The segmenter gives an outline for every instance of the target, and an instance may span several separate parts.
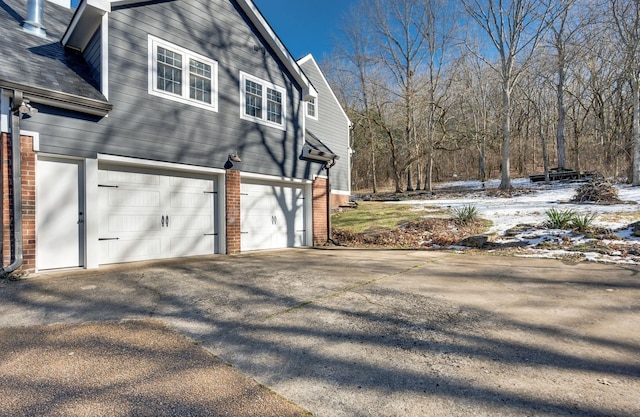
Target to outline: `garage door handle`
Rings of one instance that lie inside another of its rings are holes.
[[[165,225],[165,217],[163,214],[161,217],[161,227],[164,227]]]
[[[166,221],[166,227],[169,227],[169,217],[167,214],[166,218],[165,223]]]

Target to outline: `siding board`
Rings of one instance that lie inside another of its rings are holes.
[[[108,117],[98,120],[75,115],[39,105],[39,116],[24,121],[24,129],[39,131],[42,151],[50,153],[83,156],[101,153],[212,167],[222,167],[228,153],[238,150],[243,161],[237,167],[243,171],[307,179],[311,174],[307,163],[298,159],[302,144],[301,120],[303,108],[300,104],[301,92],[245,17],[239,14],[239,8],[230,0],[151,2],[141,5],[116,7],[109,15],[109,100],[115,106]],[[148,34],[215,60],[218,64],[218,113],[148,94]],[[287,91],[287,127],[285,131],[240,119],[240,70],[282,87]],[[100,36],[98,32],[85,51],[85,57],[96,65],[100,63],[99,50]],[[255,43],[267,48],[266,55],[254,50]]]
[[[84,52],[83,51],[83,55],[89,66],[91,70],[93,76],[99,86],[101,83],[101,38],[101,31],[99,27],[93,35]]]
[[[332,190],[350,191],[349,164],[349,123],[339,103],[335,99],[330,87],[325,80],[318,67],[311,58],[302,62],[301,67],[318,92],[318,120],[307,118],[306,127],[319,137],[333,152],[341,157],[331,171]]]

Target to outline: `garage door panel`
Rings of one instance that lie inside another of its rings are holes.
[[[183,230],[196,230],[206,232],[212,229],[212,220],[211,216],[203,215],[199,215],[197,216],[173,216],[169,218],[170,227],[173,229],[178,231]]]
[[[145,239],[119,239],[100,241],[101,245],[102,263],[113,263],[125,261],[130,261],[154,259],[159,258],[162,252],[162,243],[160,238],[147,238]]]
[[[202,234],[193,235],[185,234],[181,234],[170,239],[170,252],[172,257],[186,256],[201,255],[213,253],[214,249],[214,236],[206,236]]]
[[[113,233],[130,232],[134,233],[143,232],[149,233],[154,232],[161,232],[161,217],[157,215],[108,215],[107,226],[105,231]]]
[[[156,208],[160,207],[160,191],[146,191],[127,189],[108,189],[107,201],[108,207],[131,207],[152,208]]]
[[[202,191],[198,193],[194,192],[172,192],[170,199],[170,206],[173,208],[196,208],[200,210],[205,210],[209,209],[212,204],[212,194],[207,194]]]
[[[160,181],[160,176],[155,174],[138,173],[129,171],[109,170],[99,171],[99,181],[102,183],[116,183],[120,185],[140,186],[143,188],[149,186],[159,185]]]
[[[300,246],[304,246],[306,233],[304,229],[304,198],[304,187],[277,184],[243,183],[241,187],[241,228],[242,232],[241,243],[241,250],[269,249]]]
[[[153,259],[214,253],[216,249],[214,203],[215,180],[208,178],[191,178],[179,173],[145,173],[138,169],[113,167],[99,170],[101,219],[100,228],[100,237],[106,239],[102,244],[101,263],[109,263]]]

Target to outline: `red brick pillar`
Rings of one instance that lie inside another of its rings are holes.
[[[237,170],[226,170],[225,183],[226,192],[225,199],[226,221],[226,248],[227,254],[235,254],[240,252],[241,244],[241,223],[240,196],[240,172]]]
[[[23,226],[23,264],[21,269],[27,271],[31,272],[35,271],[36,265],[36,154],[33,149],[33,138],[29,136],[21,136],[21,162],[22,184],[22,204]]]
[[[1,208],[1,216],[2,226],[1,230],[2,244],[0,248],[1,262],[3,267],[11,264],[11,232],[10,179],[11,175],[10,166],[11,150],[10,141],[10,137],[8,133],[0,133],[1,142],[0,147],[0,180],[2,184],[2,194],[0,206]]]
[[[30,272],[35,271],[36,263],[36,221],[35,217],[36,203],[35,188],[36,190],[35,177],[36,155],[33,149],[33,138],[29,136],[21,136],[21,164],[22,190],[23,264],[19,270]],[[12,246],[13,222],[12,214],[13,204],[12,186],[11,181],[12,174],[11,135],[2,132],[1,136],[2,142],[0,148],[1,157],[0,162],[0,174],[2,185],[2,246],[1,253],[3,267],[11,263],[14,250]]]
[[[327,208],[327,178],[316,178],[313,182],[312,188],[313,208],[313,245],[316,246],[324,245],[328,240]]]

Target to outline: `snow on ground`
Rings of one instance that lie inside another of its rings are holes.
[[[640,238],[633,237],[629,224],[640,220],[640,188],[627,185],[617,185],[619,197],[625,204],[605,205],[589,203],[578,204],[569,202],[581,183],[556,182],[548,185],[543,183],[532,183],[527,179],[512,180],[512,184],[519,192],[512,198],[494,197],[481,192],[483,185],[476,181],[439,184],[435,189],[435,198],[427,200],[403,200],[402,204],[412,204],[419,208],[434,208],[455,209],[470,205],[477,209],[480,217],[494,222],[488,233],[497,235],[496,242],[523,242],[529,249],[527,256],[559,257],[567,254],[565,250],[545,250],[535,247],[542,242],[571,242],[575,247],[583,244],[587,239],[580,235],[576,235],[568,231],[547,229],[542,226],[548,218],[546,211],[552,209],[560,211],[571,210],[578,214],[596,214],[593,225],[610,230],[617,236],[616,240],[601,241],[606,245],[636,245],[640,248]],[[617,255],[617,251],[613,250],[608,254],[583,252],[582,256],[588,260],[614,262],[640,263],[640,257],[629,258]],[[505,236],[505,232],[519,225],[532,226],[515,235]],[[496,189],[499,184],[499,179],[485,183],[485,189]],[[449,193],[445,191],[454,189],[470,191],[467,193]],[[441,192],[444,198],[437,198]]]

